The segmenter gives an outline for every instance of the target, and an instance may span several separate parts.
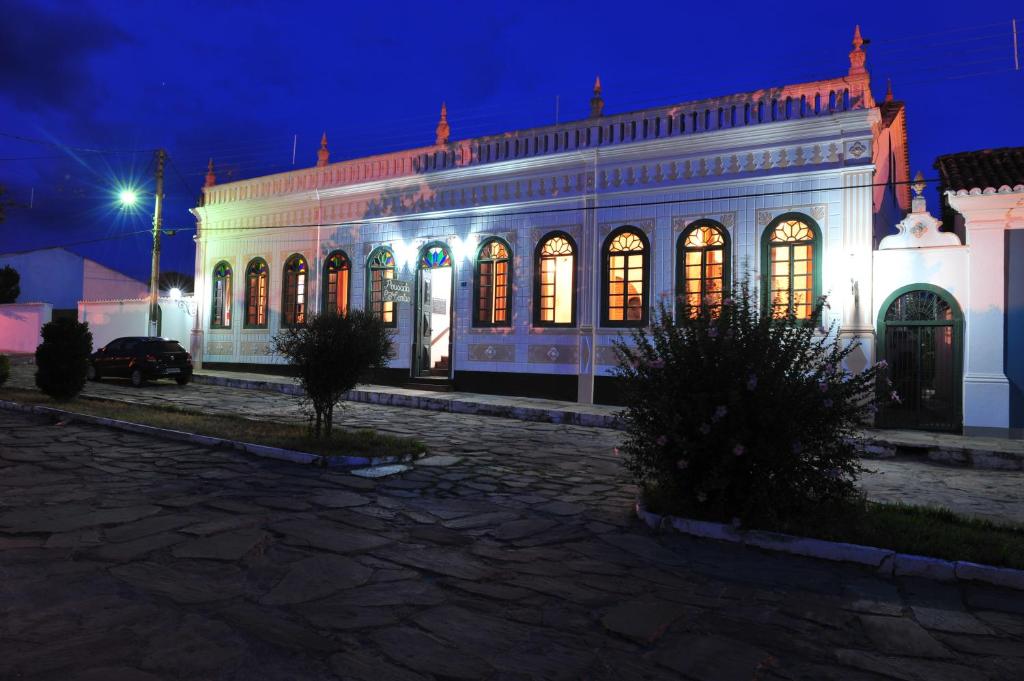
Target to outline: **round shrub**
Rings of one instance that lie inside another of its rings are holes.
[[[772,319],[760,313],[748,282],[739,283],[733,297],[716,306],[708,302],[674,322],[666,304],[661,304],[650,329],[634,329],[630,341],[621,338],[614,343],[621,364],[617,370],[628,405],[624,413],[627,436],[621,449],[626,464],[649,502],[660,510],[698,518],[766,525],[815,510],[819,504],[852,501],[858,496],[854,481],[861,468],[851,436],[873,415],[874,383],[880,366],[852,374],[844,363],[858,344],[837,341],[834,327],[826,333],[815,324],[793,318]],[[812,318],[820,321],[825,298],[816,302]]]
[[[59,401],[67,401],[76,396],[85,385],[88,359],[92,349],[92,336],[87,323],[81,323],[73,319],[61,318],[43,325],[41,332],[43,341],[37,348],[35,355],[37,369],[35,377],[36,384],[42,392]]]
[[[10,361],[8,356],[0,353],[0,387],[4,384],[9,377],[10,373]]]

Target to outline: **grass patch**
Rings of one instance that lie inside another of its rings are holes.
[[[960,560],[1024,570],[1024,527],[999,524],[987,520],[961,516],[943,508],[862,501],[858,503],[823,505],[816,514],[770,525],[753,524],[744,529],[765,530],[830,541],[843,542],[893,550],[902,553],[933,557],[953,561]],[[686,516],[679,511],[680,505],[650,493],[647,497],[652,512]]]
[[[415,439],[378,433],[368,429],[346,429],[336,425],[330,439],[313,439],[306,425],[254,420],[238,416],[215,415],[168,405],[159,407],[81,396],[69,402],[57,402],[37,391],[0,387],[0,398],[25,404],[40,405],[62,409],[70,412],[114,419],[163,428],[329,456],[354,456],[373,457],[396,456],[425,453],[427,449],[423,443]]]

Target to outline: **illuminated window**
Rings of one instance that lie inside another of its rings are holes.
[[[230,266],[227,262],[221,261],[213,269],[211,309],[211,328],[229,328],[231,324],[232,280],[232,271]]]
[[[498,239],[491,239],[482,245],[478,254],[475,279],[476,301],[474,324],[478,326],[510,326],[511,274],[511,262],[508,245]]]
[[[397,325],[395,303],[383,300],[383,280],[395,278],[396,270],[394,254],[389,248],[381,247],[372,252],[368,261],[368,275],[369,285],[367,289],[368,298],[367,307],[373,314],[380,316],[386,326],[393,327]]]
[[[676,282],[677,316],[696,316],[703,301],[714,309],[720,306],[726,290],[729,285],[728,233],[722,225],[711,221],[701,220],[691,225],[680,236],[677,245],[677,278]]]
[[[268,282],[269,271],[266,261],[261,258],[256,258],[249,263],[246,270],[246,309],[245,328],[265,328],[267,324]]]
[[[564,233],[554,233],[544,237],[538,246],[536,256],[535,293],[535,324],[539,326],[572,326],[575,322],[575,246],[570,236]]]
[[[346,315],[348,311],[351,266],[347,255],[341,251],[334,251],[326,258],[324,268],[324,301],[323,308],[324,312],[335,313],[339,315]]]
[[[290,257],[286,262],[284,269],[282,304],[282,325],[288,326],[299,325],[305,323],[308,268],[305,259],[297,254]]]
[[[782,319],[792,316],[801,320],[810,319],[814,309],[815,301],[820,294],[820,233],[815,223],[809,217],[799,214],[787,214],[775,219],[766,229],[762,242],[762,275],[765,281],[763,288],[763,304],[773,318]]]
[[[627,227],[613,232],[605,241],[603,252],[603,289],[602,324],[606,326],[645,326],[648,318],[648,266],[649,246],[645,235],[635,228]]]

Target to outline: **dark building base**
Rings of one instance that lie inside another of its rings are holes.
[[[456,391],[540,398],[576,402],[578,382],[576,375],[569,375],[499,372],[456,371],[454,382]]]
[[[453,389],[463,392],[528,397],[577,402],[578,379],[575,375],[501,372],[455,371]],[[296,376],[294,368],[285,364],[266,364],[219,362],[203,362],[203,368],[218,371],[231,371],[282,376]],[[625,404],[618,378],[605,376],[596,376],[594,389],[595,403],[619,406]],[[362,381],[380,385],[403,386],[411,382],[409,368],[381,368],[369,371]]]

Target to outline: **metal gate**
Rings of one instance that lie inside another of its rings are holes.
[[[894,294],[880,321],[881,354],[887,363],[891,384],[883,395],[879,426],[886,427],[959,432],[962,428],[962,318],[951,297],[933,287],[922,287]]]

